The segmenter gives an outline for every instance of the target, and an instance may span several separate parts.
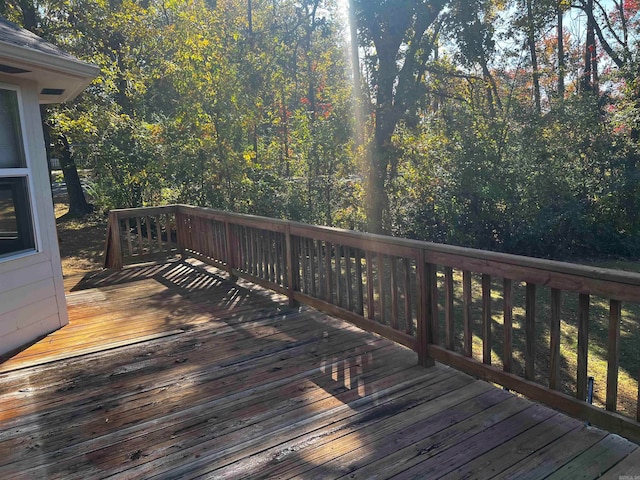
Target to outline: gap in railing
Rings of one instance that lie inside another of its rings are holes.
[[[125,246],[124,255],[128,257],[133,257],[166,253],[177,249],[177,242],[174,216],[170,214],[163,214],[161,215],[149,215],[141,217],[125,218],[120,220],[120,226],[121,244]]]

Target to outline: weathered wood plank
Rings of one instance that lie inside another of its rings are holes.
[[[595,479],[599,477],[617,463],[624,459],[627,455],[638,448],[636,445],[620,437],[612,435],[607,436],[587,450],[583,452],[548,477],[549,480],[563,480],[572,478]]]
[[[441,365],[426,369],[417,366],[415,353],[307,307],[290,309],[285,298],[244,281],[229,282],[224,272],[188,259],[162,266],[153,265],[88,276],[69,299],[71,324],[33,348],[35,365],[0,374],[0,478],[64,478],[68,480],[110,476],[122,478],[194,478],[199,476],[332,478],[342,475],[354,478],[397,475],[479,477],[536,472],[541,476],[578,471],[601,473],[638,448],[605,440],[604,433],[539,406]],[[419,338],[425,337],[429,328],[423,317],[431,308],[427,266],[418,254],[415,287]],[[271,233],[263,235],[261,251],[255,251],[255,270],[262,261],[264,282],[273,281],[276,267],[269,255],[275,240]],[[420,350],[419,342],[404,331],[398,311],[398,330],[371,321],[384,334]],[[200,239],[213,250],[223,248],[225,232],[217,225]],[[297,261],[324,262],[324,251],[306,239],[306,260],[296,251]],[[512,375],[506,382],[535,397],[542,388]],[[42,359],[65,342],[84,355]],[[430,346],[432,355],[443,360],[470,359],[441,347]],[[605,412],[579,401],[581,413]],[[484,372],[506,375],[502,370],[473,363]],[[394,287],[407,283],[403,266]],[[296,299],[320,302],[295,291]],[[347,311],[354,319],[367,320],[356,312]],[[181,333],[164,338],[179,327]],[[344,256],[358,258],[357,250]],[[567,397],[553,392],[563,402]]]
[[[556,414],[512,439],[500,448],[496,448],[460,466],[441,478],[451,480],[467,479],[489,480],[505,470],[530,456],[534,455],[542,448],[571,431],[581,429],[584,425],[579,421],[560,414]]]
[[[503,401],[505,397],[489,390],[479,383],[463,384],[448,379],[431,386],[429,393],[422,390],[414,390],[394,401],[378,416],[369,415],[363,421],[353,422],[349,429],[344,429],[325,435],[317,434],[317,439],[313,442],[298,442],[302,455],[280,460],[277,456],[283,445],[259,456],[265,456],[265,464],[260,473],[268,477],[277,478],[289,478],[303,476],[307,478],[333,478],[341,473],[348,474],[353,469],[355,464],[362,463],[364,458],[373,462],[373,456],[365,447],[374,442],[379,442],[393,438],[394,442],[385,449],[376,449],[375,453],[378,458],[398,447],[398,442],[408,443],[410,437],[426,427],[434,433],[448,426],[444,419],[451,420],[452,415],[461,420]]]
[[[640,474],[640,449],[637,448],[611,469],[606,472],[601,478],[605,480],[619,480],[625,476],[629,476],[634,477]]]
[[[348,476],[353,479],[367,479],[377,475],[379,479],[394,477],[423,462],[427,462],[440,456],[450,448],[454,447],[460,442],[475,435],[500,422],[528,409],[531,405],[520,402],[515,402],[513,397],[483,410],[481,414],[477,414],[435,431],[431,431],[428,427],[420,430],[413,436],[408,437],[409,443],[402,441],[398,446],[381,458],[374,458],[372,462],[353,465],[353,470]],[[374,451],[382,447],[378,442],[368,446]],[[426,475],[416,472],[419,478],[432,478]],[[382,443],[390,443],[385,438]],[[436,423],[436,427],[440,426]]]
[[[606,432],[584,426],[577,428],[547,445],[533,454],[527,456],[514,465],[494,476],[496,480],[520,478],[527,480],[532,480],[544,478],[556,471],[572,459],[598,442],[606,436]]]
[[[424,459],[418,464],[396,476],[398,480],[413,478],[416,474],[423,478],[438,478],[454,470],[458,465],[494,449],[502,448],[504,444],[521,433],[536,426],[550,417],[554,414],[552,410],[539,405],[535,405],[527,409],[517,413],[489,427],[475,435],[469,437],[449,448],[436,457],[428,460]]]

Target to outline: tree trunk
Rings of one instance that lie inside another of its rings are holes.
[[[558,74],[558,97],[561,104],[563,104],[565,92],[564,77],[565,73],[564,52],[563,23],[564,12],[562,8],[562,0],[558,0],[557,15],[557,45],[558,67],[557,76]]]
[[[376,112],[376,121],[373,141],[369,151],[369,167],[367,213],[368,231],[372,233],[384,233],[386,229],[383,224],[384,212],[387,208],[388,200],[386,189],[387,171],[393,155],[392,136],[399,118],[397,111],[397,103],[394,99],[395,80],[396,76],[395,53],[394,49],[379,49],[378,54],[379,61],[377,101]]]
[[[595,50],[595,37],[593,13],[593,0],[588,0],[586,4],[587,16],[587,27],[585,47],[584,58],[584,68],[581,89],[584,92],[590,92],[594,90],[594,85],[592,81],[593,72],[592,68],[594,64],[593,57]]]
[[[357,35],[357,26],[353,0],[349,0],[349,15],[350,37],[350,48],[353,83],[353,95],[355,115],[354,138],[356,147],[364,144],[364,105],[361,80],[359,58],[359,47]]]
[[[535,43],[535,26],[532,5],[532,0],[527,0],[527,16],[528,22],[527,37],[527,41],[530,52],[532,68],[533,92],[536,111],[539,115],[541,112],[541,99],[539,79],[539,72],[536,48]]]
[[[93,205],[87,202],[83,191],[76,165],[74,160],[69,143],[64,135],[58,135],[57,144],[61,167],[66,185],[69,203],[69,215],[81,217],[90,213],[94,210]]]

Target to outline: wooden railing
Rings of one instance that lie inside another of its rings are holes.
[[[620,402],[618,380],[620,374],[637,386],[638,372],[620,368],[621,334],[624,301],[625,342],[638,326],[635,318],[627,318],[640,300],[640,275],[618,271],[310,225],[274,219],[229,213],[191,206],[177,205],[162,207],[110,211],[104,266],[111,269],[177,254],[194,257],[227,271],[232,277],[241,277],[288,296],[291,303],[301,302],[337,316],[417,351],[420,365],[431,366],[435,360],[517,392],[636,441],[640,441],[640,412],[637,387]],[[586,403],[590,365],[589,350],[590,332],[597,331],[605,340],[596,345],[604,366],[596,382],[596,396],[603,406]]]

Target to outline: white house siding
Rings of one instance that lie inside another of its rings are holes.
[[[14,350],[68,323],[62,273],[58,247],[57,236],[39,107],[37,86],[34,82],[24,81],[19,84],[21,91],[25,129],[24,138],[30,161],[31,175],[34,191],[32,208],[35,219],[38,252],[12,258],[0,259],[0,355]],[[0,75],[0,82],[16,84],[15,79]]]

